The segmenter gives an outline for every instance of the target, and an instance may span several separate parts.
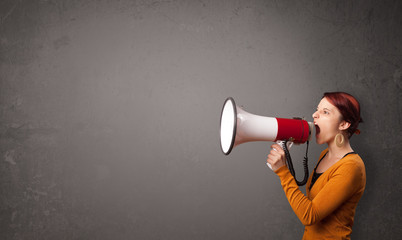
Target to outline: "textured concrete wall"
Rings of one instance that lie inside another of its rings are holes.
[[[228,157],[222,154],[219,145],[219,116],[224,99],[230,95],[249,112],[262,115],[284,117],[302,116],[309,120],[324,91],[349,91],[361,101],[365,122],[361,126],[362,134],[352,138],[352,145],[365,161],[367,173],[367,187],[356,213],[353,239],[398,239],[402,234],[401,178],[402,48],[402,1],[237,1],[91,0],[87,1],[27,0],[2,0],[0,6],[0,239],[287,239],[300,239],[304,228],[292,211],[281,189],[278,178],[264,164],[270,143],[250,143],[238,146]],[[300,165],[304,146],[292,149],[299,176],[303,174]],[[311,144],[310,166],[314,165],[323,146]]]

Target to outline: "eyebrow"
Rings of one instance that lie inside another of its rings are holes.
[[[331,112],[331,110],[325,107],[324,106],[323,110],[327,110],[327,111]],[[319,110],[319,107],[317,107],[317,110]]]

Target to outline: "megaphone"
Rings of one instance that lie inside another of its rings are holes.
[[[220,139],[222,152],[227,155],[231,152],[233,148],[242,143],[256,141],[270,141],[274,142],[283,141],[289,141],[299,145],[310,140],[315,125],[311,122],[308,122],[300,118],[293,118],[293,119],[269,117],[256,115],[249,113],[240,107],[236,105],[233,98],[230,97],[225,100],[221,113],[220,132]]]
[[[286,160],[289,169],[299,186],[305,185],[307,181],[309,173],[308,166],[308,143],[315,128],[313,122],[308,122],[300,118],[295,118],[291,119],[270,117],[255,115],[247,112],[242,108],[237,106],[233,98],[230,97],[225,100],[221,113],[220,132],[220,140],[222,152],[227,155],[231,152],[233,148],[242,143],[256,141],[268,141],[277,142],[281,145],[285,152]],[[306,155],[303,162],[305,176],[302,181],[297,181],[291,157],[288,148],[288,143],[301,144],[307,142]],[[268,163],[266,164],[272,169]]]

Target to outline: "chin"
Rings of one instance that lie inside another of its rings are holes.
[[[324,144],[324,142],[318,141],[316,138],[316,142],[319,146],[320,145]]]
[[[326,142],[322,140],[317,136],[316,137],[316,143],[320,145],[326,143]]]

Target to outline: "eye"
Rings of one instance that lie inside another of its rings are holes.
[[[327,115],[329,114],[329,112],[325,110],[322,112]]]

